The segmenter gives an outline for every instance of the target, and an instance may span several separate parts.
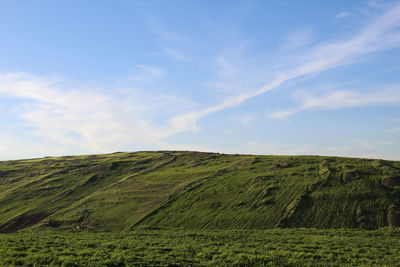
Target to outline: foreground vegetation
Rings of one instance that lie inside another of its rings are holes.
[[[60,266],[152,266],[156,265],[167,266],[344,266],[400,266],[400,246],[399,248],[400,231],[393,229],[382,229],[373,231],[355,230],[274,229],[269,230],[236,230],[214,231],[163,230],[140,230],[124,233],[95,233],[54,231],[26,232],[0,235],[0,266],[14,265],[37,266],[49,265]]]
[[[33,159],[0,162],[0,233],[11,233],[27,228],[49,227],[54,228],[87,228],[99,230],[120,231],[146,227],[197,229],[256,229],[301,227],[326,229],[331,228],[351,228],[374,229],[389,226],[400,226],[400,162],[368,159],[309,156],[265,156],[173,151],[118,153],[99,155],[74,156]]]

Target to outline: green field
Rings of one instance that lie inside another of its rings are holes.
[[[195,231],[185,230],[139,230],[123,233],[98,233],[41,231],[41,233],[27,232],[4,235],[0,235],[0,266],[20,265],[39,266],[47,265],[60,266],[205,266],[372,266],[376,265],[385,266],[400,266],[400,249],[399,245],[400,231],[395,229],[383,229],[371,231],[361,230],[270,229],[272,230],[237,230],[211,231],[199,230]]]

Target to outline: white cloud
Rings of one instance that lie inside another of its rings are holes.
[[[237,12],[241,14],[248,14],[256,7],[256,3],[252,0],[248,0],[248,1],[239,2],[240,4],[241,5],[237,8]]]
[[[342,18],[350,16],[350,13],[348,12],[346,12],[342,11],[344,12],[340,12],[334,16],[337,18]]]
[[[177,131],[166,127],[159,123],[154,123],[160,114],[167,118],[178,111],[174,109],[180,106],[179,113],[185,110],[185,100],[174,96],[156,95],[146,95],[134,88],[110,88],[100,89],[87,86],[82,86],[78,88],[68,86],[68,82],[59,77],[40,77],[22,73],[0,74],[0,95],[18,99],[15,114],[26,123],[24,127],[30,127],[31,131],[25,134],[31,135],[32,140],[37,139],[40,145],[17,146],[18,142],[8,134],[2,133],[0,143],[1,150],[0,157],[10,155],[10,151],[17,150],[20,155],[29,154],[34,146],[38,155],[50,154],[49,147],[54,147],[53,152],[57,154],[67,151],[65,147],[73,147],[75,151],[81,151],[93,153],[129,149],[135,150],[158,147],[160,148],[171,147],[164,139]],[[59,150],[54,149],[58,146]]]
[[[290,34],[286,37],[286,44],[284,45],[284,49],[293,49],[303,47],[310,44],[314,39],[314,34],[312,30],[308,28],[303,28],[295,31]]]
[[[198,130],[197,121],[210,114],[239,105],[249,99],[263,94],[267,92],[278,88],[286,82],[303,76],[329,70],[341,66],[353,63],[359,57],[368,53],[392,48],[400,46],[400,34],[399,30],[400,22],[400,4],[398,3],[386,9],[380,16],[376,17],[353,37],[348,39],[324,44],[314,47],[310,52],[302,57],[302,62],[295,67],[284,70],[269,82],[257,90],[247,92],[229,97],[215,105],[198,111],[192,112],[174,117],[170,121],[171,128],[181,131]]]
[[[165,54],[178,61],[190,61],[190,57],[183,51],[187,50],[183,48],[186,47],[189,40],[185,34],[173,31],[166,30],[160,21],[152,20],[153,21],[148,21],[148,25],[151,30],[157,37],[160,41],[161,49]]]
[[[334,109],[348,107],[356,107],[370,105],[393,103],[400,103],[400,85],[393,85],[388,88],[377,90],[370,92],[362,92],[346,90],[338,90],[325,92],[321,94],[315,94],[303,92],[295,94],[295,98],[302,103],[299,107],[292,109],[279,111],[275,112],[270,115],[271,118],[282,119],[305,110],[320,109]]]
[[[160,68],[154,66],[144,65],[139,64],[136,67],[133,71],[133,73],[130,77],[130,79],[135,81],[142,82],[153,82],[162,78],[166,75],[166,71]]]
[[[396,128],[389,129],[388,132],[389,133],[400,133],[400,127],[396,127]]]
[[[235,47],[230,49],[224,49],[222,53],[217,56],[214,61],[214,71],[216,75],[216,79],[206,84],[209,87],[213,88],[217,94],[225,96],[235,94],[242,92],[244,87],[248,90],[253,90],[265,80],[265,72],[259,67],[255,68],[256,64],[258,66],[258,59],[251,57],[247,53],[248,46],[244,43],[238,44],[240,45],[235,44]]]
[[[381,144],[386,145],[394,145],[400,143],[397,141],[382,141]]]
[[[254,120],[255,117],[252,115],[244,115],[239,117],[238,118],[239,122],[244,125],[248,124],[250,121]]]
[[[188,56],[184,55],[184,53],[183,52],[176,49],[174,49],[170,47],[164,47],[163,50],[167,55],[178,61],[189,61],[189,60]]]

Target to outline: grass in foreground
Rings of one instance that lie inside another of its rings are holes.
[[[169,230],[139,230],[123,233],[58,232],[54,231],[32,232],[22,232],[4,235],[0,235],[0,266],[16,265],[31,266],[51,265],[56,266],[191,266],[372,266],[376,265],[387,266],[400,266],[400,249],[399,244],[400,230],[396,229],[386,228],[374,231],[356,230],[323,230],[299,229],[243,230],[207,231]]]

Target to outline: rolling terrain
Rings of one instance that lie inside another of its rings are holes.
[[[0,162],[0,233],[12,233],[23,229],[50,228],[80,228],[107,231],[116,231],[140,229],[169,229],[173,228],[210,230],[288,228],[304,227],[325,229],[350,228],[375,229],[388,226],[400,226],[400,162],[369,159],[311,156],[267,156],[169,151],[149,152],[119,153],[97,155],[56,157],[8,161]]]

